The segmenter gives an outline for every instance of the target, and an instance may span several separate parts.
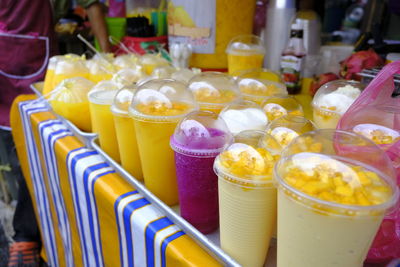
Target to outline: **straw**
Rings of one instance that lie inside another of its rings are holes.
[[[110,34],[109,39],[111,43],[116,45],[118,46],[128,54],[140,55],[139,54],[139,53],[132,48],[129,48],[124,44],[123,43],[112,36]]]

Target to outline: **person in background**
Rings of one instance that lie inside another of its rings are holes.
[[[8,267],[25,266],[39,266],[40,260],[40,233],[36,221],[31,199],[17,159],[15,148],[12,138],[9,117],[10,108],[13,101],[19,94],[32,94],[30,84],[43,80],[49,58],[57,53],[57,42],[54,32],[54,23],[65,14],[71,4],[71,0],[0,0],[0,149],[4,153],[0,153],[0,165],[8,165],[12,168],[10,172],[3,172],[6,179],[18,179],[18,200],[14,216],[13,223],[15,234],[13,238],[15,242],[10,245]],[[98,0],[78,0],[78,4],[85,8],[95,36],[104,52],[111,52],[111,45],[108,40],[108,35],[102,5]]]

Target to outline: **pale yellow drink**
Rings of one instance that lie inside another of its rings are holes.
[[[287,95],[276,95],[265,98],[261,105],[267,116],[270,122],[271,121],[286,115],[300,116],[304,116],[302,107],[298,101],[294,97]]]
[[[168,61],[163,58],[159,55],[151,54],[145,54],[140,58],[139,63],[143,66],[144,70],[144,71],[147,75],[151,75],[153,72],[155,68],[169,65]]]
[[[260,38],[254,35],[241,35],[243,36],[238,36],[232,39],[227,48],[226,52],[228,56],[228,66],[229,74],[232,75],[238,72],[238,71],[258,68],[262,67],[265,53],[265,49]]]
[[[351,153],[350,149],[364,151],[359,145],[368,145],[367,154],[359,158],[384,156],[383,151],[360,138],[345,132],[337,132],[328,135],[331,143],[321,135],[324,131],[317,131],[297,138],[284,152],[283,159],[275,166],[275,177],[279,183],[278,190],[278,247],[277,262],[279,267],[340,266],[347,267],[362,266],[370,246],[381,223],[386,210],[394,205],[398,197],[398,190],[392,178],[379,170],[356,159],[358,153]],[[352,155],[352,159],[334,154]],[[332,150],[332,140],[338,140],[334,145],[336,150]],[[311,152],[302,152],[289,155],[297,150]],[[331,154],[325,154],[328,150]]]
[[[90,109],[91,119],[93,127],[98,135],[100,146],[108,155],[116,161],[120,163],[120,158],[113,116],[111,110],[111,105],[116,94],[118,90],[109,90],[105,91],[96,91],[88,94],[90,105]]]
[[[52,87],[54,88],[62,81],[66,79],[77,77],[80,77],[88,79],[89,77],[89,71],[86,67],[85,62],[82,58],[72,57],[67,57],[69,58],[65,58],[62,60],[58,60],[56,66],[52,81]]]
[[[43,88],[42,95],[47,96],[49,92],[51,92],[53,89],[53,79],[55,71],[56,65],[57,65],[57,61],[63,58],[63,56],[54,56],[50,58],[48,65],[47,70],[45,75]]]
[[[201,73],[196,75],[190,80],[188,88],[191,90],[194,95],[196,100],[199,104],[201,110],[207,111],[211,111],[217,114],[221,113],[221,110],[230,104],[240,99],[241,97],[239,92],[237,86],[231,77],[225,74],[216,72],[207,72],[205,73]]]
[[[247,100],[252,101],[260,105],[261,105],[263,101],[269,97],[276,95],[287,95],[287,91],[285,85],[281,83],[262,79],[250,78],[238,78],[237,81],[238,87],[244,99]]]
[[[147,82],[138,88],[131,105],[129,109],[129,115],[133,118],[137,141],[145,184],[147,188],[168,205],[174,205],[178,203],[178,194],[173,150],[170,147],[169,142],[172,135],[179,120],[184,116],[197,108],[192,95],[186,88],[185,84],[170,80],[164,80],[160,79]]]
[[[274,156],[265,148],[261,147],[261,140],[264,133],[257,131],[246,131],[235,137],[235,143],[229,147],[217,157],[214,165],[214,169],[219,178],[218,181],[220,224],[220,240],[222,249],[225,251],[243,266],[263,266],[267,255],[270,240],[276,226],[276,189],[273,185],[272,180],[272,170],[275,162],[279,156]],[[245,144],[247,138],[240,138],[240,135],[251,133],[258,138],[256,142],[252,141]]]
[[[133,97],[134,90],[126,89],[121,89],[117,94],[112,105],[111,110],[113,114],[115,128],[118,144],[120,155],[121,163],[124,169],[137,179],[139,180],[143,180],[143,176],[137,141],[135,128],[133,120],[129,117],[128,113],[128,109]]]

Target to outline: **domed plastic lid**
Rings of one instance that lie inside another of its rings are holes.
[[[47,99],[50,101],[58,101],[68,103],[79,103],[88,101],[88,96],[87,98],[88,93],[94,85],[94,83],[84,78],[80,77],[73,77],[75,78],[66,79],[61,82],[54,90],[50,92],[50,97]]]
[[[120,88],[118,84],[113,81],[102,81],[93,86],[89,93],[90,95],[93,92],[97,91],[112,90],[118,90]]]
[[[178,120],[190,112],[198,109],[198,107],[191,92],[186,89],[186,85],[180,82],[170,79],[155,79],[138,86],[137,91],[136,91],[131,105],[129,109],[129,113],[134,119],[139,120],[165,122],[174,121]]]
[[[279,146],[273,137],[262,131],[252,131],[245,131],[235,136],[233,144],[225,148],[223,152],[216,158],[214,165],[214,169],[217,175],[233,183],[247,187],[272,186],[273,181],[272,180],[273,166],[279,157],[275,149],[279,147]]]
[[[227,47],[226,52],[226,53],[231,54],[242,54],[246,55],[251,54],[265,54],[265,49],[263,45],[263,41],[258,36],[254,35],[239,35],[241,36],[237,36],[231,40]]]
[[[340,80],[336,80],[327,83],[322,86],[317,92],[314,97],[312,104],[314,108],[317,108],[342,115],[344,114],[351,105],[360,94],[364,87],[364,85],[356,81]]]
[[[146,75],[140,68],[137,68],[133,69],[122,69],[113,75],[112,80],[117,83],[118,83],[120,87],[131,87],[142,78],[146,76]]]
[[[116,69],[113,64],[106,60],[101,58],[97,58],[99,59],[94,59],[88,60],[85,62],[90,74],[95,75],[111,75],[115,73],[116,71]]]
[[[235,135],[242,131],[249,130],[265,130],[268,123],[268,118],[260,107],[256,104],[254,102],[241,100],[240,102],[233,103],[222,110],[219,116],[224,120],[228,127],[231,132]]]
[[[189,69],[185,68],[174,72],[173,74],[172,72],[171,78],[185,83],[189,83],[190,80],[196,75],[201,73],[201,70],[199,69]]]
[[[244,78],[238,77],[236,80],[239,89],[241,93],[245,96],[261,97],[264,98],[267,96],[270,96],[280,94],[287,94],[287,90],[285,85],[281,83],[271,81],[263,79],[253,78]]]
[[[115,66],[120,69],[131,68],[135,68],[138,62],[138,56],[137,56],[133,54],[123,54],[125,55],[120,55],[115,58],[113,62],[114,66]]]
[[[121,88],[116,94],[111,107],[111,111],[114,113],[121,115],[128,116],[128,110],[131,103],[136,89],[130,88]]]
[[[364,124],[359,124],[353,127],[353,131],[356,133],[360,134],[371,140],[375,143],[381,145],[391,144],[396,142],[400,140],[400,133],[397,131],[393,129],[381,125],[369,123],[362,123]]]
[[[301,105],[294,97],[287,95],[277,95],[266,98],[261,105],[269,120],[271,121],[285,115],[289,115],[302,116],[304,115],[303,110]]]
[[[301,116],[286,115],[272,121],[267,128],[267,132],[275,138],[283,148],[287,146],[293,139],[302,134],[311,131],[316,130],[316,128],[312,122]]]
[[[58,60],[55,69],[55,74],[59,75],[64,74],[64,75],[77,74],[88,73],[89,71],[87,67],[86,68],[85,60],[80,57],[65,57],[62,59]]]
[[[376,145],[371,141],[359,135],[354,133],[329,129],[322,129],[306,133],[296,138],[283,150],[281,159],[275,167],[275,176],[281,188],[293,198],[312,208],[324,213],[349,216],[370,214],[371,210],[376,214],[382,213],[396,202],[398,198],[398,189],[395,183],[395,172],[387,155]]]
[[[240,94],[235,83],[231,77],[225,74],[217,72],[204,72],[193,77],[189,82],[189,90],[193,92],[197,102],[199,102],[201,106],[213,106],[217,105],[222,107],[229,103],[232,103],[240,98]]]
[[[64,57],[65,56],[58,55],[56,56],[52,56],[49,60],[48,69],[55,70],[56,66],[58,61],[63,59]]]
[[[171,78],[172,72],[173,74],[176,70],[174,67],[170,66],[161,66],[156,68],[155,68],[152,73],[151,76],[158,79]]]
[[[238,78],[250,78],[257,79],[266,80],[274,82],[282,83],[281,75],[277,72],[264,68],[254,68],[256,69],[240,70],[236,72],[232,75]]]
[[[226,125],[225,122],[214,113],[209,111],[194,111],[185,116],[176,127],[174,134],[171,138],[171,148],[177,152],[191,156],[200,157],[215,157],[220,153],[227,144],[231,143],[233,138]]]

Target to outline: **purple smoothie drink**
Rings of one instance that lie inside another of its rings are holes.
[[[171,140],[170,144],[175,153],[175,161],[181,216],[189,222],[200,231],[205,234],[212,232],[218,228],[218,179],[213,170],[213,165],[215,157],[228,145],[232,142],[232,137],[224,121],[218,118],[217,114],[207,111],[197,111],[189,114],[179,123]]]

